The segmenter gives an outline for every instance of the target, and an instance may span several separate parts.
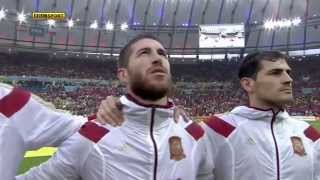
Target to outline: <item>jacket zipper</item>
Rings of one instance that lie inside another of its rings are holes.
[[[151,119],[150,134],[153,145],[154,151],[154,163],[153,176],[153,180],[156,180],[157,172],[158,160],[158,156],[157,145],[153,134],[154,120],[155,110],[157,109],[153,108],[152,109],[151,115]]]
[[[277,180],[280,180],[280,167],[279,156],[279,152],[277,142],[274,134],[273,127],[273,126],[277,113],[274,113],[271,121],[271,128],[272,136],[274,141],[276,153],[277,170]]]

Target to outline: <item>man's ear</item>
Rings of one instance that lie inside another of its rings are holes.
[[[128,84],[129,79],[128,78],[128,70],[125,68],[118,68],[117,72],[117,76],[121,83],[126,84],[124,85]]]
[[[254,90],[254,86],[255,80],[251,78],[247,77],[244,77],[240,79],[240,84],[243,89],[249,94],[253,92]]]

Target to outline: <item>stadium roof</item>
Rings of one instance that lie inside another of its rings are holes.
[[[314,0],[58,0],[0,0],[0,43],[1,47],[25,47],[56,51],[96,52],[110,54],[116,54],[123,45],[133,36],[142,32],[150,32],[160,37],[172,54],[180,55],[181,54],[190,55],[227,52],[232,53],[244,53],[256,49],[279,49],[285,51],[289,51],[313,49],[318,49],[320,45],[319,27],[320,23],[320,0]],[[245,25],[246,48],[226,49],[216,49],[208,48],[199,50],[199,28],[200,24],[241,24]],[[66,12],[66,21],[36,21],[30,16],[33,11]],[[294,26],[289,23],[299,19]],[[320,53],[316,50],[310,50],[306,52]]]

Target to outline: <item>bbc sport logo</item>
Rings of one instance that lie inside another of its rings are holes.
[[[55,20],[65,20],[66,15],[65,14],[64,12],[32,12],[32,19],[35,20],[50,20],[48,19]]]

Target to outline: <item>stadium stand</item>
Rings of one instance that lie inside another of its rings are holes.
[[[47,57],[25,54],[22,55],[0,56],[1,74],[5,76],[9,82],[27,89],[35,93],[54,104],[58,108],[68,110],[79,115],[87,115],[91,114],[95,111],[102,99],[109,95],[119,95],[125,93],[123,89],[118,83],[115,75],[116,61],[100,61],[92,59],[58,59]],[[187,108],[191,116],[207,116],[216,113],[222,113],[231,110],[231,108],[239,104],[244,104],[246,99],[239,87],[237,80],[237,72],[233,71],[238,67],[238,60],[230,61],[211,61],[199,62],[191,64],[173,64],[172,69],[175,88],[174,102]],[[293,115],[311,115],[320,116],[320,72],[317,67],[320,67],[319,56],[312,56],[303,58],[291,58],[290,63],[295,72],[294,77],[294,93],[297,101],[291,106],[287,110]]]

